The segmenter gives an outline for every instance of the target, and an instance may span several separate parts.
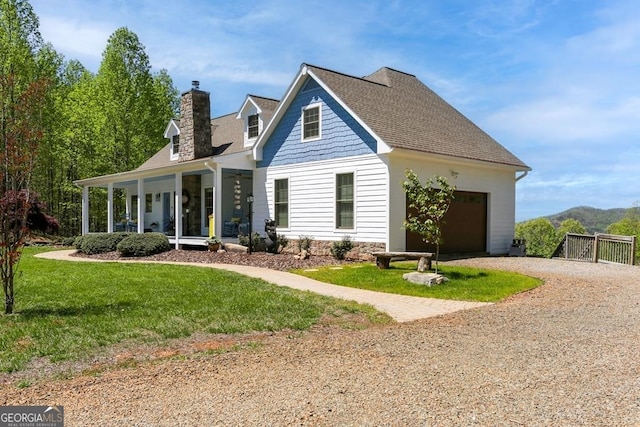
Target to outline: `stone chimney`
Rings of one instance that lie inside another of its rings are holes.
[[[210,93],[199,90],[199,81],[192,81],[192,89],[182,94],[180,106],[180,135],[179,162],[192,160],[212,155],[211,134],[210,103]]]

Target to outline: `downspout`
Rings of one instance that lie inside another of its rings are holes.
[[[516,177],[515,182],[516,183],[520,180],[524,178],[528,175],[528,171],[525,170],[521,175]],[[515,240],[512,242],[515,243]],[[515,238],[515,234],[513,237]],[[510,252],[510,249],[509,250]]]

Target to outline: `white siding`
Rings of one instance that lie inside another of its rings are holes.
[[[436,174],[444,177],[460,191],[480,192],[488,194],[487,231],[487,250],[492,254],[506,254],[513,239],[515,223],[515,170],[499,166],[493,167],[475,162],[447,162],[440,159],[431,158],[414,153],[411,157],[404,154],[392,153],[390,159],[390,181],[391,185],[390,198],[390,241],[389,250],[405,250],[405,231],[402,225],[406,214],[405,195],[401,185],[405,178],[405,169],[413,169],[423,183]]]
[[[317,240],[339,240],[345,235],[350,235],[354,241],[387,243],[387,213],[388,175],[386,166],[376,155],[369,155],[335,160],[257,169],[254,175],[254,188],[256,198],[254,224],[262,232],[264,219],[274,217],[274,179],[289,178],[289,228],[278,231],[290,238],[296,239],[301,235],[311,235]],[[354,230],[335,229],[335,174],[354,172]]]

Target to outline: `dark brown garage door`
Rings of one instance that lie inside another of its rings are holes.
[[[444,242],[440,249],[442,254],[486,252],[487,208],[487,193],[480,193],[456,191],[454,199],[445,217],[445,223],[442,229]],[[435,252],[435,245],[429,245],[423,242],[420,235],[406,231],[407,251],[426,251]],[[407,211],[409,209],[407,200]]]

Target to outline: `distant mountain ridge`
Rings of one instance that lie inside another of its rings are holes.
[[[624,208],[601,209],[585,206],[578,206],[553,215],[543,217],[549,219],[556,228],[563,220],[572,218],[580,222],[586,229],[588,234],[601,233],[605,233],[608,226],[621,220],[625,215],[628,209]]]

